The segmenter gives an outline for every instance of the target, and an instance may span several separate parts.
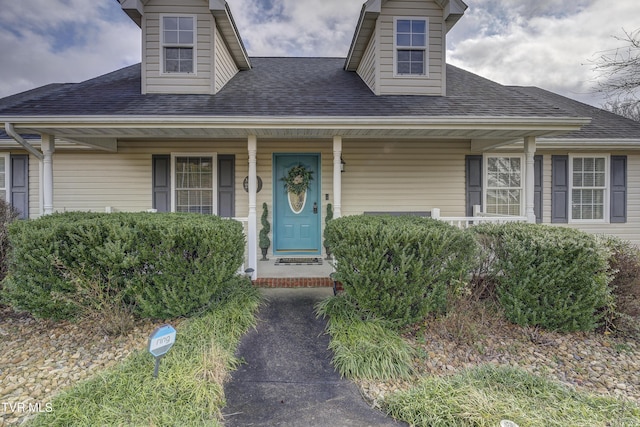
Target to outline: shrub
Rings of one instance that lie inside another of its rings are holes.
[[[135,307],[136,314],[146,317],[172,317],[186,315],[203,308],[227,285],[242,263],[244,240],[241,223],[210,216],[187,214],[126,214],[67,213],[47,216],[34,221],[14,223],[10,229],[10,236],[13,249],[9,275],[5,281],[8,301],[16,307],[27,310],[38,316],[57,318],[71,317],[84,309],[82,292],[90,293],[100,289],[101,294],[121,299],[123,303]]]
[[[640,337],[640,249],[629,242],[616,237],[602,235],[599,239],[601,243],[610,253],[609,266],[613,276],[609,286],[613,296],[614,302],[604,314],[609,327],[622,335]]]
[[[0,292],[2,288],[1,282],[6,275],[8,266],[9,241],[8,230],[8,225],[17,219],[19,214],[11,205],[4,200],[0,198]]]
[[[532,325],[560,331],[593,330],[602,318],[598,311],[609,303],[607,254],[592,235],[574,229],[533,224],[511,223],[499,225],[485,225],[474,227],[474,232],[489,242],[495,257],[491,272],[497,283],[497,296],[506,316],[512,322],[523,326]]]
[[[325,237],[337,261],[335,279],[343,284],[345,293],[356,301],[360,309],[371,313],[378,318],[394,321],[399,327],[419,321],[429,313],[446,311],[448,293],[456,291],[461,283],[465,281],[475,257],[475,244],[471,235],[438,220],[415,217],[367,216],[351,216],[331,220],[326,226]]]

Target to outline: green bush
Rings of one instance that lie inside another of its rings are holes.
[[[12,250],[9,274],[5,281],[6,299],[11,305],[42,317],[61,318],[71,317],[83,310],[84,294],[101,293],[132,307],[138,315],[145,317],[172,317],[186,315],[203,308],[227,285],[242,263],[244,244],[242,227],[240,223],[211,216],[188,214],[165,214],[129,213],[107,214],[85,213],[67,213],[46,216],[37,220],[14,223],[10,228]]]
[[[326,226],[325,237],[337,261],[335,279],[343,284],[344,291],[357,302],[359,309],[402,326],[419,321],[429,313],[446,312],[448,294],[458,289],[459,285],[465,281],[475,259],[475,243],[471,235],[445,223],[428,218],[379,216],[350,216],[331,220]]]
[[[537,325],[548,329],[562,331],[593,330],[602,318],[598,311],[609,303],[607,251],[603,250],[592,235],[571,228],[519,223],[510,223],[499,225],[485,225],[474,227],[473,232],[478,234],[485,247],[492,248],[484,254],[495,258],[489,271],[497,283],[497,296],[506,316],[511,322],[521,325]]]
[[[1,282],[6,275],[8,266],[8,255],[10,246],[9,243],[8,228],[9,224],[16,220],[19,215],[18,211],[13,208],[9,203],[2,199],[0,199],[0,292],[2,288]]]
[[[599,236],[599,242],[610,252],[609,266],[613,276],[609,285],[614,301],[605,311],[605,319],[609,328],[614,330],[619,334],[639,338],[640,334],[640,249],[629,242],[613,236]]]

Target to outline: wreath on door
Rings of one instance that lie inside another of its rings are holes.
[[[285,184],[285,188],[288,193],[292,193],[298,195],[305,193],[309,189],[310,181],[314,179],[312,178],[313,171],[307,170],[301,163],[299,165],[292,167],[288,172],[286,176],[282,178]]]

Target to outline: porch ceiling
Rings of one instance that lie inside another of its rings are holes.
[[[24,117],[6,120],[13,124],[17,132],[24,134],[46,134],[96,148],[106,144],[111,145],[118,139],[246,139],[251,134],[260,139],[326,139],[335,136],[351,139],[381,139],[385,138],[418,139],[469,139],[473,146],[480,149],[508,144],[528,136],[551,137],[579,129],[590,120],[583,118],[490,118],[484,117],[435,119],[431,117],[390,118],[386,117],[351,118],[309,118],[299,119],[247,118],[242,119],[187,118],[175,117],[119,118],[110,117],[42,118],[32,122]]]

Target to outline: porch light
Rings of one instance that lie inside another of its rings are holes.
[[[340,166],[340,170],[341,172],[345,172],[345,169],[346,163],[343,159],[341,155],[340,158],[340,162],[341,162]]]

